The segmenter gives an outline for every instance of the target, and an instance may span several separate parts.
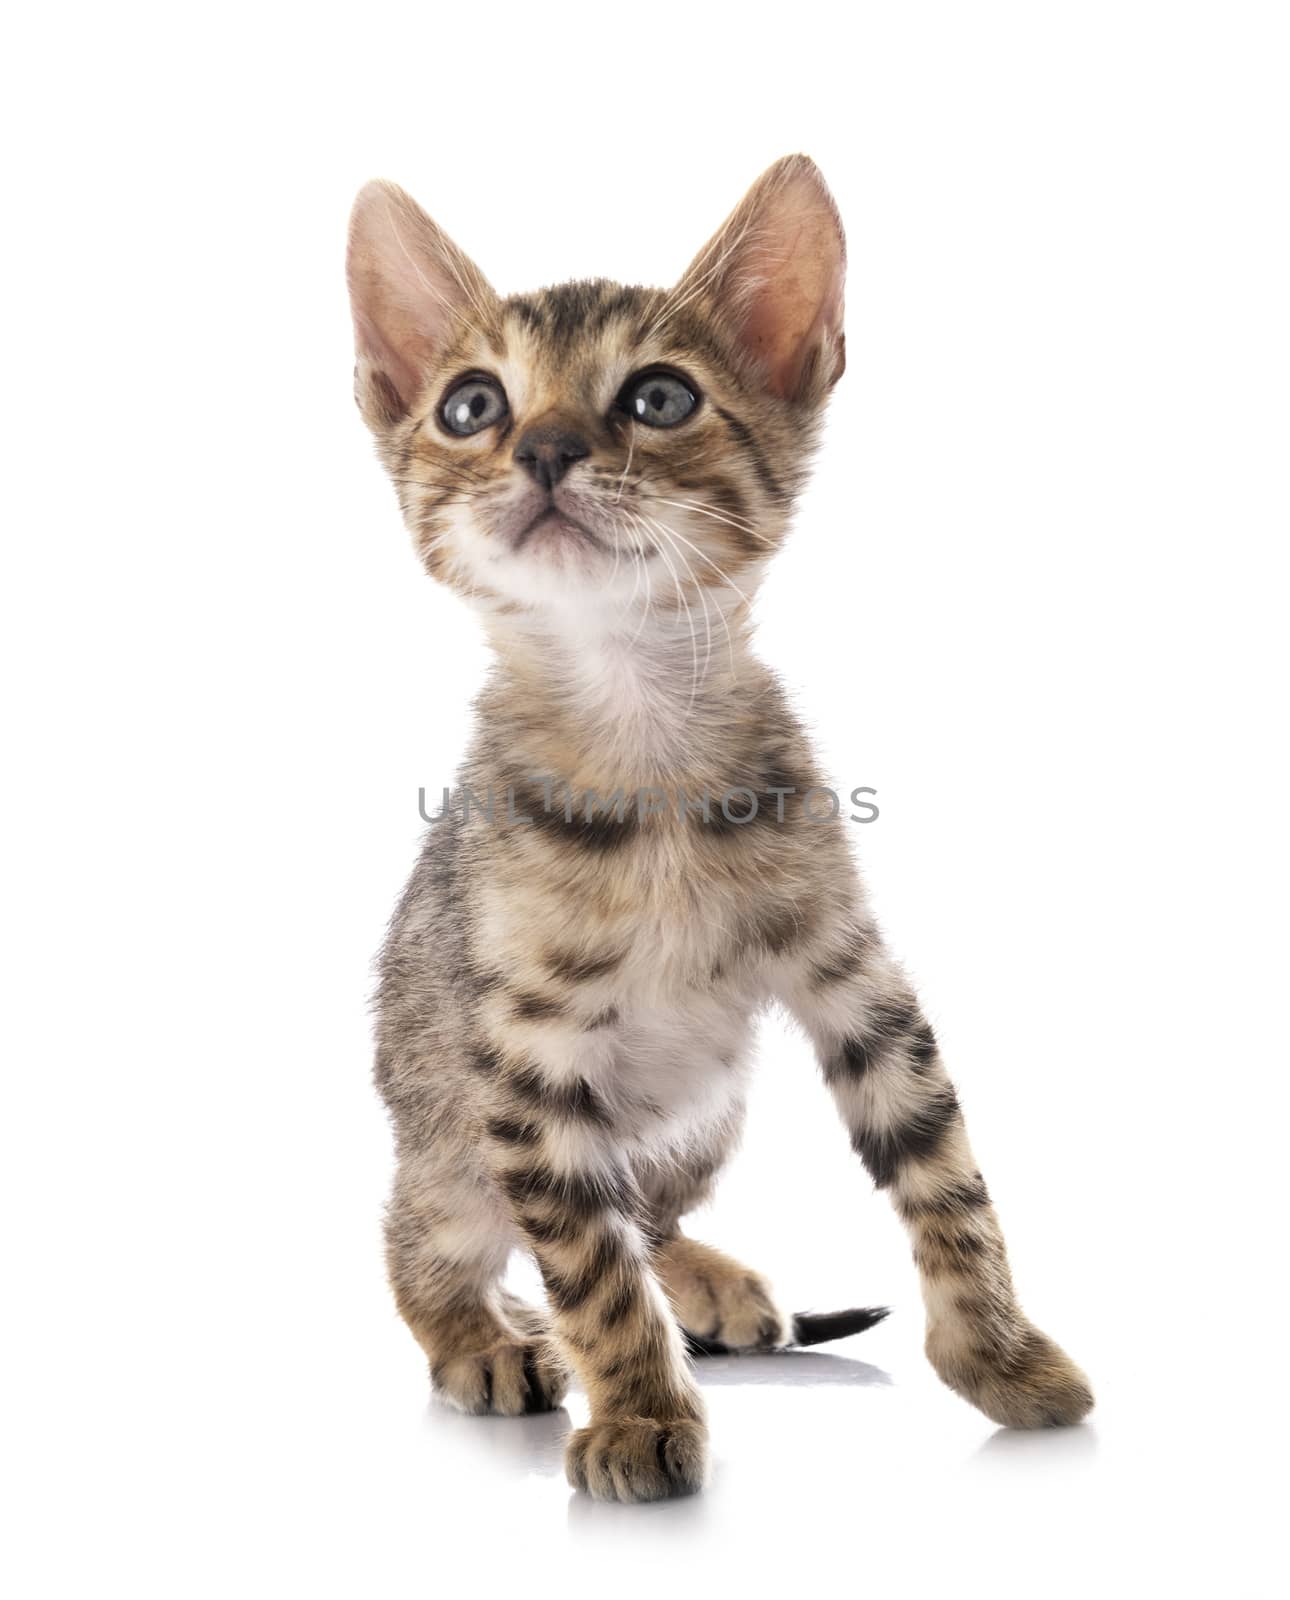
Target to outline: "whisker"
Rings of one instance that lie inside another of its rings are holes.
[[[631,467],[632,457],[634,452],[635,428],[631,427],[629,434],[629,448],[626,462],[618,483],[617,492],[614,497],[614,503],[618,504],[621,500],[623,487]]]
[[[726,524],[739,531],[768,545],[773,545],[773,541],[761,532],[756,526],[744,519],[735,517],[731,514],[714,510],[697,502],[672,500],[657,496],[657,503],[695,512]]]
[[[703,609],[705,621],[705,650],[704,675],[705,681],[711,669],[712,641],[711,618],[704,585],[699,582],[687,558],[676,542],[674,531],[647,517],[650,526],[663,535],[671,546],[675,555],[693,584]]]
[[[439,462],[430,469],[430,476],[423,480],[406,468],[392,475],[396,481],[406,482],[432,488],[445,480],[477,486],[487,486],[490,481],[486,476],[464,465]]]
[[[698,660],[697,637],[694,626],[693,617],[680,580],[665,551],[660,545],[659,553],[672,579],[676,594],[685,610],[690,633],[692,654],[692,683],[688,708],[692,709],[697,694],[698,682]]]
[[[758,524],[752,519],[724,509],[718,510],[701,501],[690,499],[672,499],[659,495],[654,495],[659,503],[701,511],[705,514],[717,517],[750,532],[758,532]]]
[[[649,617],[652,604],[652,580],[650,574],[648,561],[642,560],[640,564],[640,571],[644,574],[646,585],[646,596],[641,621],[632,637],[633,644],[638,641]]]
[[[674,540],[679,540],[693,550],[693,552],[715,569],[723,581],[739,598],[745,606],[750,604],[749,597],[700,549],[671,527],[658,522],[654,519],[648,519],[659,531],[667,533]],[[732,634],[724,609],[718,604],[717,614],[726,633],[732,677],[737,678]],[[696,585],[702,599],[704,587],[696,581]]]
[[[637,565],[632,591],[625,606],[620,609],[620,616],[633,607],[640,585],[641,568],[647,564],[643,556]]]
[[[658,523],[659,527],[666,527],[673,538],[681,541],[715,571],[723,581],[739,598],[746,605],[751,605],[751,596],[741,589],[720,566],[716,563],[700,548],[670,525]]]

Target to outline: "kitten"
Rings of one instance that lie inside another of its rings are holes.
[[[844,368],[842,226],[818,169],[798,155],[770,168],[669,293],[595,280],[502,299],[455,244],[394,185],[365,186],[352,213],[348,268],[357,340],[356,392],[425,567],[479,609],[496,655],[452,818],[435,823],[391,926],[381,964],[376,1078],[396,1127],[398,1166],[386,1229],[393,1293],[444,1398],[466,1411],[513,1414],[557,1406],[574,1367],[590,1399],[590,1423],[568,1441],[569,1479],[600,1499],[643,1500],[699,1488],[706,1473],[705,1409],[682,1340],[759,1350],[813,1334],[781,1312],[764,1277],[680,1231],[680,1218],[706,1198],[739,1133],[753,1017],[777,998],[807,1029],[853,1146],[910,1231],[928,1313],[927,1354],[941,1378],[998,1423],[1024,1427],[1078,1422],[1093,1402],[1085,1377],[1019,1310],[997,1221],[933,1034],[873,921],[847,849],[845,820],[831,819],[811,751],[775,679],[749,649],[749,604],[802,488],[825,400]],[[537,1257],[551,1318],[500,1287],[515,1246]]]

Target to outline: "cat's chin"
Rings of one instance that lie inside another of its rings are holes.
[[[515,551],[542,558],[563,558],[569,555],[585,555],[589,553],[612,554],[608,547],[585,525],[566,514],[552,508],[541,513],[520,533],[513,547]]]
[[[601,623],[607,631],[625,628],[634,634],[641,626],[644,613],[645,583],[625,559],[615,566],[614,555],[571,546],[558,551],[527,552],[491,566],[477,594],[489,612],[497,608],[486,600],[489,595],[518,609],[528,625],[537,625],[545,618],[556,632],[564,635],[570,629],[599,631]]]

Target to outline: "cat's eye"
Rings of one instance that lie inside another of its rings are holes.
[[[476,375],[459,382],[449,392],[441,404],[440,417],[448,432],[463,436],[474,434],[503,420],[509,411],[506,396],[500,385],[490,378]]]
[[[698,395],[687,381],[672,372],[654,371],[637,375],[628,381],[619,395],[618,404],[632,419],[652,427],[666,428],[676,426],[692,415],[698,404]]]

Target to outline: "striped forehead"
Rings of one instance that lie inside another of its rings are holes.
[[[661,298],[658,291],[635,287],[626,287],[604,280],[560,284],[534,294],[513,296],[502,304],[508,328],[521,328],[536,348],[555,358],[589,342],[602,342],[609,337],[622,341],[638,341],[647,334]]]
[[[508,390],[528,409],[580,399],[602,409],[642,359],[659,299],[659,292],[602,282],[563,284],[534,294],[511,297],[502,305],[501,350]]]

